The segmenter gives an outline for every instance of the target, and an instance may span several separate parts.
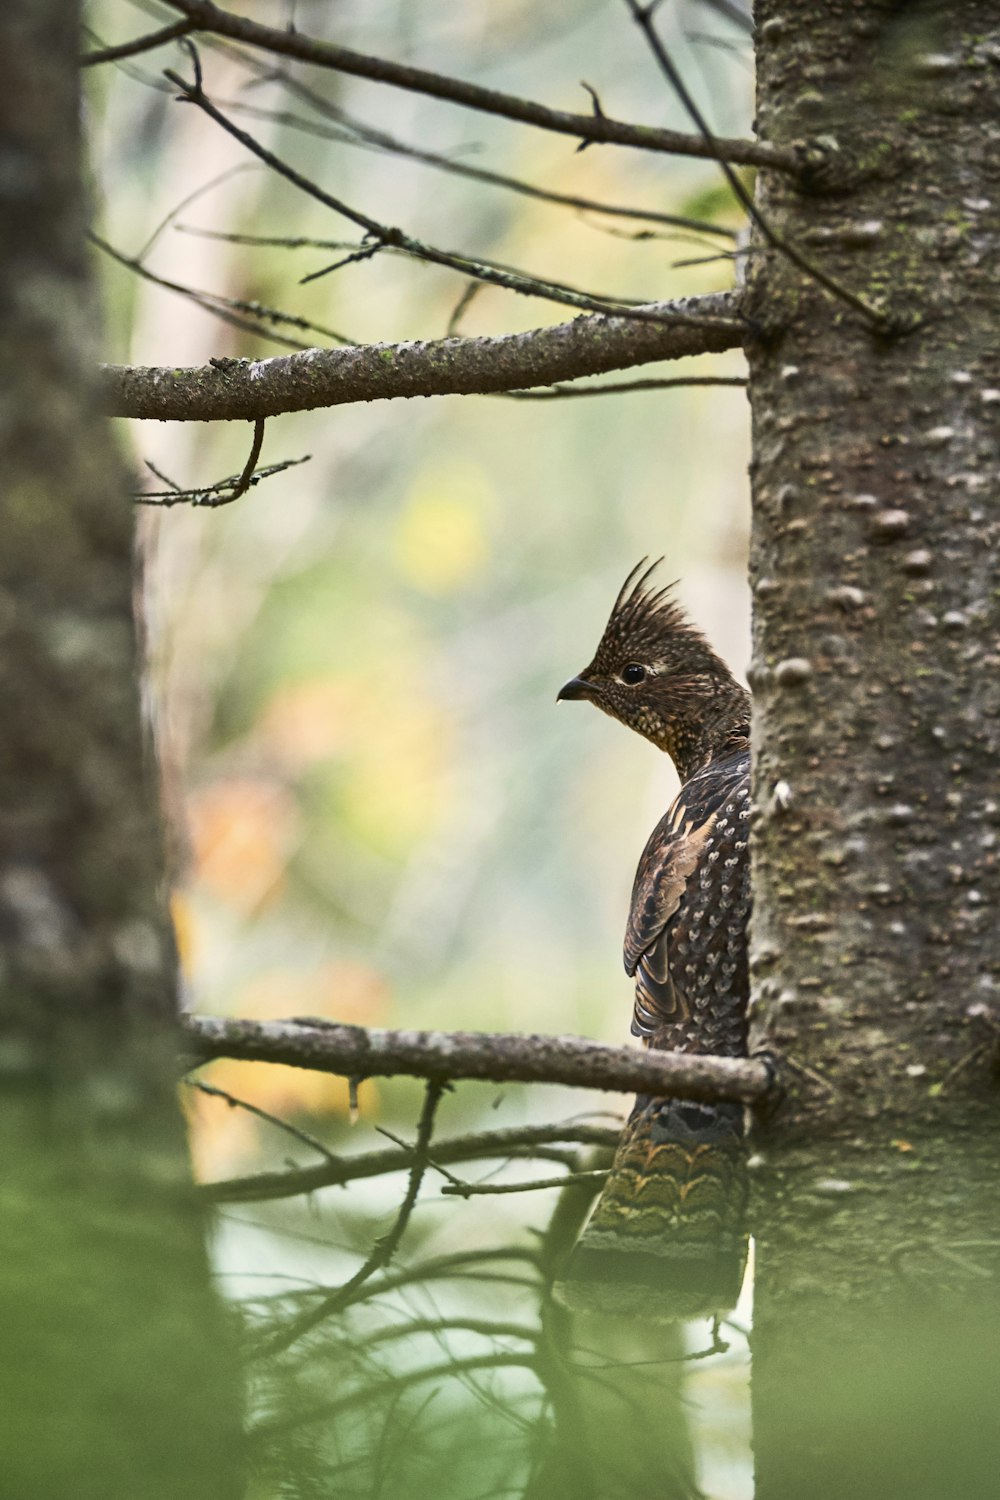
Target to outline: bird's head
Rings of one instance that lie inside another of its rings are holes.
[[[650,588],[650,579],[659,563],[643,559],[624,581],[591,664],[562,687],[556,700],[586,699],[669,753],[684,778],[714,754],[728,733],[748,718],[749,697],[671,596],[673,586]]]

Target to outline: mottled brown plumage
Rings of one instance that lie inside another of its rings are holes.
[[[749,697],[665,589],[648,586],[653,569],[641,564],[628,575],[591,664],[560,691],[559,698],[585,698],[671,754],[681,779],[682,789],[648,841],[636,873],[625,938],[625,968],[636,981],[632,1031],[650,1047],[737,1056],[746,1049],[747,927],[749,912]],[[740,1106],[639,1098],[623,1133],[610,1178],[564,1274],[560,1293],[572,1303],[680,1317],[713,1311],[735,1302],[745,1261],[745,1169]]]

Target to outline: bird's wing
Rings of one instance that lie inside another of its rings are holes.
[[[632,1031],[657,1045],[696,1050],[737,1050],[742,1038],[749,883],[747,836],[749,813],[749,752],[744,749],[713,762],[686,783],[648,841],[636,873],[624,947],[625,967],[637,982]]]

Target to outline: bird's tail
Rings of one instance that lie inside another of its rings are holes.
[[[624,1130],[610,1174],[584,1232],[569,1257],[554,1292],[571,1309],[671,1320],[706,1316],[732,1308],[738,1298],[746,1263],[748,1240],[746,1225],[747,1175],[742,1106],[728,1103],[705,1104],[640,1097]]]

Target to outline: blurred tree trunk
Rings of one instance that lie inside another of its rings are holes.
[[[760,246],[751,280],[754,526],[756,774],[754,973],[755,1038],[815,1072],[792,1072],[786,1102],[758,1134],[754,1419],[759,1498],[993,1495],[1000,1459],[995,1403],[999,1350],[1000,1170],[996,1052],[1000,966],[998,827],[998,415],[1000,411],[1000,155],[1000,13],[992,0],[783,5],[758,3],[759,130],[772,142],[827,135],[838,143],[820,196],[806,197],[768,177],[759,200],[776,228],[854,291],[918,326],[906,336],[880,337],[774,251]]]
[[[633,1500],[638,1495],[655,1494],[659,1500],[691,1500],[700,1495],[696,1479],[696,1461],[684,1398],[685,1349],[680,1324],[589,1311],[572,1313],[548,1296],[542,1313],[542,1337],[538,1349],[539,1371],[546,1388],[552,1419],[536,1472],[522,1500]],[[577,1185],[563,1189],[540,1246],[548,1285],[561,1271],[585,1223],[599,1189],[590,1192]],[[591,1154],[589,1166],[611,1168],[613,1152],[602,1149]]]
[[[0,594],[2,738],[0,777],[0,932],[3,944],[0,995],[0,1328],[0,1422],[4,1493],[26,1500],[237,1495],[241,1489],[236,1451],[237,1399],[222,1315],[212,1293],[176,1095],[174,958],[162,901],[163,874],[155,802],[143,764],[131,604],[131,517],[122,474],[95,396],[92,300],[84,254],[80,176],[77,9],[63,0],[8,0],[0,10],[0,448],[2,455]]]

